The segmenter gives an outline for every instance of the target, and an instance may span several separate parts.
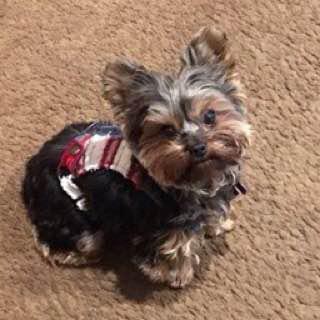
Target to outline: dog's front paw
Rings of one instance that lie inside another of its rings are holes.
[[[219,224],[216,229],[215,234],[217,236],[218,236],[227,232],[229,232],[233,230],[235,226],[235,221],[229,217],[228,218],[219,220]]]
[[[194,268],[189,258],[188,260],[190,261],[185,261],[185,263],[179,268],[170,270],[169,273],[168,280],[167,282],[171,288],[180,289],[178,288],[183,288],[191,282],[194,276]]]
[[[235,227],[235,222],[231,217],[223,218],[222,217],[216,221],[212,222],[205,226],[205,236],[209,238],[213,238],[217,236],[223,235],[224,233],[232,231]]]
[[[140,270],[153,282],[164,283],[168,284],[172,288],[178,289],[183,288],[187,285],[192,281],[194,275],[194,271],[193,264],[190,257],[185,259],[185,260],[177,265],[172,263],[172,261],[162,260],[155,265],[151,265],[146,263],[139,266]],[[199,258],[194,258],[197,264],[199,262]]]
[[[153,282],[165,283],[174,288],[182,288],[189,284],[193,278],[194,274],[194,267],[200,263],[200,259],[196,252],[200,248],[199,235],[181,230],[173,230],[165,234],[160,235],[154,239],[154,245],[152,250],[143,256],[137,257],[135,260],[140,270]]]

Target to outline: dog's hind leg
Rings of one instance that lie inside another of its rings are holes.
[[[101,258],[101,251],[104,245],[104,236],[102,230],[92,234],[86,231],[82,233],[76,241],[76,249],[68,251],[67,250],[63,251],[52,249],[50,247],[47,243],[40,241],[39,238],[38,233],[34,227],[32,231],[34,238],[36,248],[40,253],[50,264],[55,265],[78,266],[84,266],[89,264],[93,264],[99,262]]]

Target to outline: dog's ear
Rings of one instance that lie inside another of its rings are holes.
[[[235,67],[236,64],[231,51],[229,42],[225,33],[218,30],[212,27],[205,27],[200,30],[192,39],[181,56],[182,66],[180,70],[180,74],[184,74],[191,78],[193,83],[195,82],[193,78],[197,76],[207,81],[208,83],[217,81],[223,86],[222,91],[228,95],[239,108],[244,113],[243,103],[245,98],[240,81],[236,72]]]
[[[107,65],[103,73],[102,81],[103,83],[103,96],[110,104],[117,119],[120,119],[128,113],[129,109],[135,108],[136,110],[142,107],[139,103],[138,99],[144,97],[156,87],[156,80],[152,73],[142,66],[123,59],[122,60],[118,60]]]
[[[103,83],[103,97],[107,100],[113,105],[118,105],[123,103],[127,93],[135,74],[139,70],[143,70],[144,68],[127,60],[118,60],[107,65],[103,73],[102,81]]]
[[[181,58],[183,64],[182,68],[188,66],[190,67],[195,66],[208,65],[219,64],[224,67],[226,72],[232,72],[235,66],[235,62],[231,54],[227,37],[225,33],[218,30],[212,27],[203,28],[194,36],[185,50]]]

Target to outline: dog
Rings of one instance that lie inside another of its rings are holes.
[[[200,30],[192,39],[181,56],[181,67],[175,76],[148,70],[144,66],[125,60],[117,60],[107,65],[103,74],[103,95],[110,104],[114,115],[115,123],[101,121],[70,124],[43,145],[39,152],[28,161],[22,189],[22,196],[32,225],[37,248],[52,263],[70,265],[84,265],[98,261],[115,237],[125,236],[134,248],[133,259],[139,269],[152,281],[164,283],[174,288],[183,288],[192,281],[195,268],[200,262],[199,251],[206,235],[214,238],[233,228],[234,223],[230,216],[230,202],[246,190],[241,182],[246,150],[249,146],[250,126],[247,120],[243,94],[235,69],[235,62],[230,51],[229,42],[225,34],[211,27]]]

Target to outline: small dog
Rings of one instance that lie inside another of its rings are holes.
[[[134,259],[139,269],[153,281],[166,283],[175,288],[184,287],[192,280],[195,266],[200,262],[198,251],[206,233],[215,236],[232,229],[234,223],[230,218],[230,203],[239,193],[246,193],[240,181],[241,169],[250,134],[250,127],[246,119],[242,92],[234,69],[235,63],[231,55],[226,35],[212,28],[203,28],[191,41],[183,53],[181,70],[175,76],[149,71],[145,67],[126,61],[117,61],[107,66],[103,75],[104,97],[110,102],[117,125],[105,122],[72,124],[45,143],[38,153],[27,163],[22,195],[32,223],[37,246],[45,257],[54,263],[80,265],[97,261],[113,237],[127,236],[134,248]]]

